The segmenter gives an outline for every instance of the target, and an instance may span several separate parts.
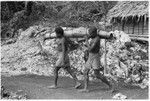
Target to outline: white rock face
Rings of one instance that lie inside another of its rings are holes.
[[[41,50],[37,43],[40,41],[42,41],[37,38],[29,38],[29,37],[32,33],[36,31],[36,26],[32,27],[30,27],[30,28],[22,32],[21,33],[17,42],[13,44],[3,45],[1,49],[1,66],[2,72],[8,72],[8,73],[16,75],[16,74],[29,73],[37,73],[42,74],[42,71],[45,71],[45,74],[48,75],[53,73],[48,73],[46,68],[49,61],[45,61],[43,57],[39,54]],[[52,69],[51,67],[50,69]]]
[[[57,46],[55,39],[51,39],[47,40],[44,43],[43,40],[42,36],[43,35],[32,38],[28,37],[33,33],[37,33],[41,28],[34,26],[24,31],[21,31],[20,34],[19,38],[16,43],[5,45],[4,44],[1,48],[1,65],[2,73],[7,73],[15,75],[27,73],[29,73],[41,75],[47,75],[45,76],[53,75],[53,71],[55,63],[58,57],[57,51],[55,49]],[[138,74],[138,79],[133,77],[132,79],[132,75],[127,78],[128,74],[128,70],[131,68],[135,68],[135,69],[140,66],[137,65],[139,64],[143,66],[141,67],[148,68],[148,60],[146,57],[148,53],[148,52],[145,47],[146,46],[141,46],[134,42],[135,46],[136,47],[131,47],[129,52],[126,48],[122,49],[120,48],[124,47],[124,43],[129,41],[130,43],[130,40],[127,35],[124,34],[126,33],[120,34],[121,32],[116,31],[117,34],[113,33],[115,34],[117,38],[116,40],[112,40],[107,42],[106,45],[107,55],[106,53],[107,59],[107,68],[109,72],[109,77],[111,77],[116,81],[120,78],[124,78],[130,81],[133,81],[138,82],[141,78],[140,79]],[[79,43],[79,48],[69,53],[70,61],[71,66],[72,66],[75,71],[76,74],[79,79],[83,79],[82,73],[85,67],[84,55],[86,48],[83,44],[84,43]],[[100,60],[103,67],[105,62],[104,63],[105,58],[104,51],[105,40],[103,38],[101,41],[101,48],[100,50],[101,58]],[[146,79],[148,82],[148,76],[146,77],[145,75],[149,75],[143,72],[145,79],[143,82],[142,87],[144,88],[146,84]],[[70,76],[70,75],[61,69],[60,74],[62,76]],[[143,55],[146,60],[142,60]],[[132,54],[129,57],[128,54]],[[90,72],[90,75],[92,75],[92,72]],[[127,40],[123,39],[126,37]]]

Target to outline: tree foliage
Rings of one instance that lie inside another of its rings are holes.
[[[5,26],[2,26],[2,30],[4,33],[4,35],[7,31],[7,29],[12,29],[15,31],[11,33],[13,33],[17,31],[19,29],[25,29],[32,25],[36,22],[45,20],[46,18],[49,22],[50,20],[53,22],[57,24],[55,25],[59,25],[67,27],[76,27],[83,26],[83,24],[88,25],[90,25],[90,23],[99,22],[108,11],[110,9],[116,4],[116,1],[42,1],[44,2],[38,1],[23,1],[19,2],[15,1],[8,1],[6,2],[1,2],[1,19],[2,23],[8,23],[6,24],[1,24]],[[3,27],[4,29],[6,25],[7,25],[6,30],[3,31]]]
[[[42,2],[38,1],[35,1],[37,5],[38,4],[43,4],[45,7],[47,12],[44,14],[46,18],[47,17],[55,17],[59,19],[61,18],[65,19],[66,18],[69,20],[75,20],[88,21],[92,21],[97,20],[95,21],[100,21],[100,20],[104,13],[108,13],[106,12],[113,7],[116,3],[116,1],[46,1]],[[15,13],[24,9],[25,7],[25,1],[20,2],[14,1],[16,2],[9,1],[7,2],[1,2],[2,11],[1,15],[2,17],[2,21],[4,20],[8,20],[9,16],[11,16]],[[47,15],[48,14],[50,15]]]
[[[13,16],[13,14],[24,9],[25,5],[25,2],[19,2],[15,1],[17,2],[8,1],[6,2],[1,2],[1,21],[6,21],[10,20]]]

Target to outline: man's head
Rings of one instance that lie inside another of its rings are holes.
[[[89,35],[92,39],[93,38],[97,36],[97,28],[93,26],[94,27],[90,27],[89,30]]]
[[[59,39],[60,38],[64,35],[64,31],[61,27],[56,27],[58,28],[55,28],[56,35]]]

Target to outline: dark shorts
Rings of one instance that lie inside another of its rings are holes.
[[[95,69],[100,69],[101,68],[100,65],[100,54],[99,53],[93,54],[95,53],[89,53],[89,57],[86,63],[85,64],[85,68],[92,69],[92,68]]]

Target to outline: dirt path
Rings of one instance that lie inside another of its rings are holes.
[[[1,77],[2,81],[1,82],[6,88],[6,89],[14,91],[20,90],[24,90],[27,93],[28,99],[111,99],[112,97],[111,93],[107,91],[107,86],[103,83],[100,82],[102,81],[96,82],[91,82],[90,84],[90,88],[91,92],[89,93],[81,93],[77,90],[73,88],[74,85],[73,80],[67,77],[60,77],[58,82],[59,84],[59,88],[57,89],[47,89],[47,86],[52,85],[54,77],[49,77],[33,75],[19,75],[21,76],[17,76],[7,77],[3,76]],[[132,87],[134,86],[120,84],[119,87],[120,92],[127,96],[130,99],[148,99],[148,88],[144,89],[140,89],[139,87]]]

